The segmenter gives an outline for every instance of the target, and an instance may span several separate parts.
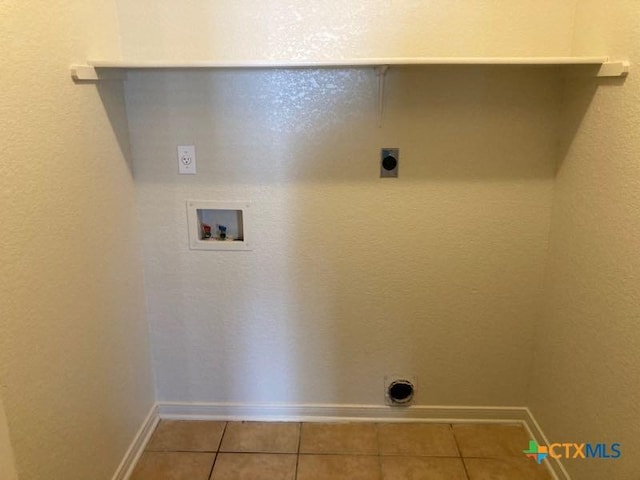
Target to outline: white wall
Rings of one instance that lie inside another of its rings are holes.
[[[383,401],[383,376],[393,372],[417,373],[421,387],[416,402],[426,404],[523,405],[545,257],[555,160],[561,81],[548,69],[428,68],[389,71],[384,128],[376,128],[376,82],[373,70],[134,73],[127,80],[126,93],[146,269],[146,286],[159,400],[213,402],[291,402],[379,404]],[[211,252],[189,251],[185,200],[252,201],[255,237],[252,252]],[[401,147],[400,179],[379,179],[379,149],[384,146]],[[197,176],[178,176],[175,146],[195,143],[198,161]]]
[[[384,130],[375,128],[375,77],[370,70],[161,73],[132,73],[127,83],[127,100],[145,255],[148,302],[159,400],[192,401],[382,403],[382,376],[395,372],[417,373],[422,386],[417,402],[435,404],[523,404],[531,358],[533,324],[541,288],[555,161],[561,81],[550,70],[462,69],[392,70],[389,76]],[[416,55],[569,55],[575,2],[394,2],[324,3],[320,8],[294,2],[118,2],[125,59],[238,59]],[[252,200],[257,236],[252,253],[192,252],[188,251],[185,200]],[[381,181],[377,178],[377,159],[382,145],[402,148],[401,179]],[[197,145],[199,174],[193,178],[176,175],[175,145],[191,143]]]
[[[121,84],[74,85],[69,76],[68,65],[94,55],[120,55],[115,6],[110,2],[75,0],[44,6],[41,1],[8,1],[0,3],[0,48],[4,57],[0,70],[0,143],[3,147],[3,160],[0,164],[0,287],[0,387],[20,480],[53,479],[110,479],[154,401],[135,207],[135,196],[127,157],[129,151]]]
[[[452,56],[569,55],[571,48],[572,26],[576,0],[487,0],[375,0],[310,2],[302,0],[235,0],[231,1],[191,0],[117,0],[122,36],[124,58],[128,59],[193,60],[228,59],[321,59],[347,57],[420,56]]]
[[[565,462],[573,478],[583,480],[609,479],[630,480],[638,478],[640,441],[637,434],[640,430],[640,334],[637,326],[640,315],[640,194],[640,78],[636,64],[626,81],[600,81],[596,92],[593,80],[574,80],[567,85],[566,121],[570,124],[565,130],[567,154],[559,170],[556,182],[545,309],[538,327],[537,348],[529,404],[552,442],[621,442],[623,451],[621,460],[571,461]],[[596,51],[636,62],[640,61],[640,3],[634,0],[614,2],[589,0],[579,3],[576,21],[575,50],[577,54]]]

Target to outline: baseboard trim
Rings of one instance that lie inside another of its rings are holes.
[[[539,424],[536,420],[529,408],[525,407],[526,413],[525,426],[529,432],[531,437],[537,441],[540,445],[549,445],[550,443]],[[555,480],[571,480],[571,477],[560,460],[561,459],[553,459],[549,457],[544,461]]]
[[[134,438],[113,477],[112,480],[127,480],[131,474],[155,428],[160,420],[158,413],[158,407],[155,403],[150,410]]]
[[[365,421],[406,422],[411,421],[456,423],[461,422],[525,422],[529,416],[525,407],[485,407],[463,406],[421,406],[397,407],[373,405],[323,404],[274,404],[262,405],[219,403],[202,403],[158,402],[159,417],[167,419],[198,419],[207,420],[302,421]]]

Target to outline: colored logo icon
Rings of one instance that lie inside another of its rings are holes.
[[[548,455],[548,446],[539,446],[536,441],[532,440],[529,443],[529,449],[522,452],[526,454],[526,458],[532,458],[536,460],[539,465]]]

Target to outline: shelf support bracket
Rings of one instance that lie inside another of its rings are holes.
[[[623,77],[628,75],[630,68],[630,61],[610,61],[602,64],[597,74],[597,77]]]
[[[111,70],[97,69],[90,65],[71,65],[70,70],[72,79],[77,82],[82,81],[94,82],[106,80],[122,80],[126,79],[126,73],[119,69],[109,69]]]
[[[384,99],[385,77],[389,67],[388,65],[383,65],[375,67],[375,71],[378,78],[378,83],[377,120],[377,124],[379,128],[381,128],[383,119],[384,107]]]

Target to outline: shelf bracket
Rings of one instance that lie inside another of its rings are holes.
[[[383,65],[375,67],[375,72],[378,78],[378,87],[377,120],[377,124],[379,128],[381,128],[383,119],[384,107],[384,97],[385,79],[386,73],[389,69],[389,65]]]
[[[94,82],[106,80],[122,80],[126,79],[126,72],[119,69],[111,69],[107,70],[103,69],[97,69],[90,65],[71,65],[70,70],[71,76],[74,81],[79,82],[83,81],[86,82]]]
[[[630,61],[610,61],[602,64],[597,74],[597,77],[623,77],[628,75],[630,68]]]

